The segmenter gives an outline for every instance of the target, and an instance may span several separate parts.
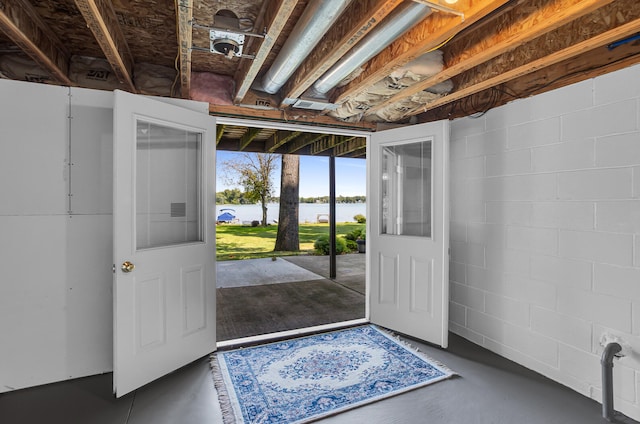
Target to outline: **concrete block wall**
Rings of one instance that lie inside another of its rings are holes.
[[[614,362],[615,409],[640,420],[640,65],[493,109],[481,117],[456,119],[451,126],[451,202],[450,327],[452,331],[510,359],[549,377],[591,398],[601,401],[600,358],[603,348],[600,342],[603,333],[619,337],[632,348],[629,355]]]

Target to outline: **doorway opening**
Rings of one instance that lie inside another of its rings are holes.
[[[359,254],[357,238],[366,239],[366,146],[368,134],[303,127],[282,125],[266,126],[264,122],[251,122],[233,119],[218,118],[217,139],[217,183],[216,215],[223,209],[233,209],[233,221],[218,221],[217,243],[220,247],[217,263],[217,334],[218,346],[232,345],[366,322],[366,254],[363,247]],[[223,194],[238,195],[242,185],[233,186],[229,178],[222,178],[224,164],[235,155],[252,155],[257,154],[298,155],[300,162],[298,215],[300,250],[296,252],[273,252],[273,244],[264,252],[264,241],[275,236],[279,224],[280,168],[271,176],[276,182],[272,195],[275,201],[267,204],[267,219],[263,221],[259,204],[244,204],[242,199],[235,198],[233,204]],[[335,234],[337,255],[331,256],[314,249],[319,234]],[[261,253],[251,255],[241,252],[242,239],[250,241],[252,236],[260,238],[253,245],[263,245]],[[342,251],[347,242],[350,248]]]

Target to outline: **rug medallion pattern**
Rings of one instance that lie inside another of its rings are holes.
[[[302,423],[448,378],[453,373],[445,367],[434,363],[373,325],[348,329],[253,347],[218,353],[213,356],[214,377],[221,400],[225,423]]]

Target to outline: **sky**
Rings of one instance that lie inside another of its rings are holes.
[[[300,155],[300,197],[320,197],[329,195],[329,157],[306,156]],[[341,158],[336,158],[336,196],[349,196],[366,195],[366,163],[365,159]],[[227,183],[223,177],[221,170],[223,162],[238,156],[238,152],[217,151],[216,192],[238,187]],[[280,188],[280,160],[278,160],[278,170],[272,175],[275,186],[274,195],[278,197]]]

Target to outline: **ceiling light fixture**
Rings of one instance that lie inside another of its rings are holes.
[[[216,53],[221,54],[230,59],[234,57],[242,57],[242,51],[245,39],[244,35],[221,30],[210,29],[210,49],[211,53]]]
[[[191,50],[204,51],[208,51],[211,53],[223,55],[229,59],[240,57],[254,59],[254,55],[247,55],[243,54],[243,49],[245,41],[245,37],[249,36],[254,37],[264,38],[266,34],[266,27],[264,33],[260,34],[242,30],[240,27],[240,20],[232,11],[226,10],[220,10],[214,17],[214,26],[207,26],[198,24],[195,20],[190,21],[191,26],[195,29],[204,29],[209,31],[209,37],[210,43],[209,48],[196,46],[192,46]]]

